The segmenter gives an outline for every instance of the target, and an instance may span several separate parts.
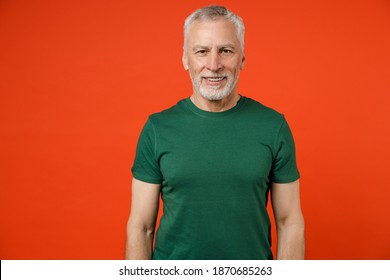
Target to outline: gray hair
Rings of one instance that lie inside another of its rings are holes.
[[[245,27],[241,17],[235,14],[226,8],[222,6],[208,6],[199,9],[195,11],[190,15],[186,19],[184,25],[184,49],[186,53],[186,48],[189,30],[190,27],[193,22],[199,20],[199,21],[204,20],[215,20],[219,17],[223,17],[233,23],[236,29],[237,36],[241,46],[242,50],[244,49],[244,39]]]

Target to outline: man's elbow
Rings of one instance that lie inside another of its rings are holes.
[[[303,232],[305,221],[304,223],[304,218],[301,212],[293,215],[289,215],[281,217],[278,217],[276,220],[276,224],[279,229],[286,228],[294,228],[301,229]]]
[[[155,226],[151,224],[137,223],[132,223],[130,220],[127,226],[127,238],[140,236],[147,237],[151,237],[153,238],[155,230]]]

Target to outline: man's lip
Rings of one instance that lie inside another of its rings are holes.
[[[203,79],[205,84],[209,86],[222,86],[225,82],[227,78],[226,76],[204,76]]]
[[[204,76],[201,78],[208,80],[208,81],[212,81],[214,79],[216,81],[221,81],[227,78],[225,77],[227,76]]]

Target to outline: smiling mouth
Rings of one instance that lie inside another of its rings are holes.
[[[213,82],[217,82],[221,81],[227,77],[204,77],[204,79],[206,79],[208,81]]]

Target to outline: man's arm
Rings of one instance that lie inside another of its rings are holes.
[[[304,259],[305,244],[304,239],[304,220],[300,205],[299,180],[289,183],[283,184],[273,183],[271,189],[271,199],[276,223],[277,233],[277,259]]]
[[[159,184],[152,184],[140,181],[134,178],[133,177],[132,186],[132,190],[131,211],[127,226],[126,258],[127,259],[151,259],[152,255],[152,249],[155,227],[159,204],[159,197],[161,188]]]

